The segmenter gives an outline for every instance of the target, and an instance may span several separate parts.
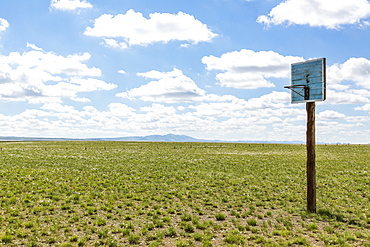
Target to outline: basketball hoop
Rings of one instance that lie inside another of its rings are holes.
[[[306,142],[307,154],[306,170],[307,178],[307,211],[311,213],[316,213],[316,171],[315,156],[316,158],[315,149],[316,142],[315,125],[315,101],[324,101],[326,98],[326,58],[321,58],[298,63],[296,63],[291,65],[291,85],[283,87],[291,90],[291,103],[299,103],[306,102],[307,120]]]
[[[291,89],[291,102],[294,103],[312,102],[319,101],[324,101],[326,98],[326,58],[321,58],[298,63],[291,64],[291,85],[283,88]]]

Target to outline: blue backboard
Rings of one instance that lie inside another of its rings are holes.
[[[321,58],[298,63],[296,63],[291,65],[291,86],[285,87],[291,89],[291,103],[298,103],[307,102],[324,101],[326,98],[326,58]]]

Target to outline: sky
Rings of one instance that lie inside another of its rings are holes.
[[[230,141],[305,141],[306,125],[306,103],[291,104],[291,91],[283,87],[291,84],[291,64],[317,58],[326,58],[327,89],[325,102],[316,102],[316,141],[324,143],[370,143],[370,1],[363,0],[155,0],[0,0],[0,136],[79,138],[99,138],[172,134],[185,135],[197,138]]]

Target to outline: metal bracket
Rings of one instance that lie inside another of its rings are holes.
[[[310,99],[309,98],[309,87],[308,87],[305,85],[292,85],[290,86],[285,86],[284,88],[290,89],[291,90],[297,94],[301,96],[306,100]],[[301,90],[297,91],[294,89],[297,88]],[[302,93],[303,91],[303,95]]]

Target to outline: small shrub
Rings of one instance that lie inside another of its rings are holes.
[[[165,236],[168,237],[175,237],[177,234],[177,232],[175,228],[173,227],[171,227],[166,231]]]
[[[336,231],[335,230],[332,226],[325,226],[324,229],[327,233],[332,234]]]
[[[212,247],[213,246],[211,242],[212,241],[207,240],[203,240],[205,241],[202,241],[202,247]]]
[[[166,211],[170,214],[175,214],[175,210],[171,208],[170,208]]]
[[[215,217],[218,221],[222,221],[226,219],[226,218],[225,214],[221,213],[217,213],[215,216]]]
[[[128,240],[130,244],[139,244],[140,236],[138,235],[131,234],[128,236]]]
[[[93,207],[88,207],[87,210],[88,214],[91,215],[95,214],[97,211],[97,209]]]
[[[291,245],[308,245],[308,243],[309,243],[307,239],[301,236],[295,238],[291,241]]]
[[[318,227],[316,223],[310,223],[306,226],[307,230],[313,231],[318,230]]]
[[[186,213],[182,215],[181,218],[182,221],[191,221],[192,220],[192,216],[190,214]]]
[[[246,228],[243,226],[238,224],[237,226],[236,226],[239,231],[244,231]]]
[[[257,224],[257,220],[253,218],[252,219],[248,219],[247,222],[248,225],[251,226],[256,226]]]
[[[65,204],[61,206],[61,209],[64,210],[70,210],[70,206]]]
[[[35,224],[33,223],[35,222],[32,222],[28,221],[30,222],[25,222],[24,225],[25,228],[33,228]]]
[[[4,243],[11,243],[13,239],[11,235],[5,234],[7,235],[3,235],[1,238],[1,242]]]
[[[183,222],[181,225],[181,227],[184,231],[188,233],[192,233],[194,232],[194,228],[192,224],[187,222]]]
[[[70,240],[72,242],[77,242],[78,240],[78,236],[75,235],[71,237]]]
[[[131,233],[131,229],[125,228],[127,229],[123,229],[122,232],[123,236],[129,236]]]
[[[98,220],[97,218],[96,225],[99,226],[105,226],[107,222],[106,221],[106,220],[99,218]]]
[[[285,220],[282,220],[283,224],[286,228],[291,229],[293,225],[291,221],[287,219],[283,219]]]
[[[166,216],[162,218],[162,221],[168,223],[172,222],[171,221],[171,218],[167,216]]]
[[[157,247],[161,246],[161,243],[159,242],[153,242],[149,244],[148,247]]]
[[[225,242],[229,244],[237,244],[244,245],[245,243],[244,236],[236,234],[231,234],[227,235],[224,239]]]
[[[193,236],[194,240],[198,241],[202,241],[204,239],[205,235],[201,233],[195,233]]]
[[[82,239],[78,241],[77,246],[81,247],[85,245],[85,241],[87,240]]]
[[[146,225],[146,228],[150,231],[154,229],[155,227],[153,223],[150,223]]]
[[[72,244],[70,243],[63,243],[59,245],[57,246],[59,247],[72,247]]]
[[[194,244],[190,241],[179,241],[177,242],[176,243],[176,247],[184,247],[193,246]]]
[[[100,239],[107,238],[108,236],[108,229],[103,229],[99,231],[98,232],[97,234]]]
[[[200,230],[204,230],[207,229],[208,226],[211,225],[212,221],[205,221],[201,222],[197,222],[195,225],[196,228]]]
[[[160,220],[156,219],[155,220],[154,218],[153,223],[156,228],[163,228],[164,226],[164,222]]]

